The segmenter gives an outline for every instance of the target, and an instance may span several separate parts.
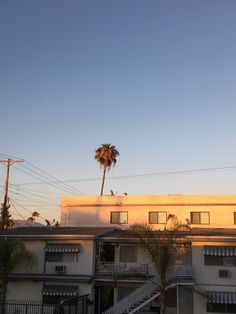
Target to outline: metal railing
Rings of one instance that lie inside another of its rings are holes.
[[[30,301],[24,300],[7,300],[4,305],[4,313],[7,314],[59,314],[63,313],[60,305],[48,304],[44,304],[43,305],[41,301],[36,301],[28,300]]]
[[[148,264],[132,263],[117,263],[109,262],[111,263],[106,262],[104,262],[99,263],[97,268],[96,275],[100,275],[115,276],[119,275],[121,276],[125,275],[130,276],[128,275],[139,276],[146,276],[150,275],[150,271],[149,266]]]
[[[168,275],[168,278],[171,279],[175,278],[178,279],[188,279],[193,277],[193,274],[192,265],[176,265],[172,267]]]
[[[28,300],[5,300],[4,305],[0,304],[0,314],[3,314],[2,311],[6,314],[87,314],[88,310],[88,295],[71,298],[60,302],[60,304],[44,304],[40,301]],[[1,299],[0,302],[1,303]]]
[[[143,299],[143,298],[151,296],[156,289],[157,291],[159,281],[157,276],[150,281],[135,290],[110,308],[103,312],[103,314],[121,314],[127,312],[128,312],[129,308],[137,302]]]
[[[136,312],[137,309],[150,302],[152,298],[158,297],[158,287],[159,281],[158,276],[153,278],[148,282],[135,290],[110,308],[103,312],[103,314],[115,314],[132,313]],[[176,285],[176,283],[185,282],[185,280],[192,279],[192,266],[188,265],[180,265],[178,266],[174,266],[171,270],[167,277],[169,284],[166,288],[167,290],[171,287]],[[143,302],[136,306],[136,304],[141,301]],[[133,310],[130,309],[134,306]]]

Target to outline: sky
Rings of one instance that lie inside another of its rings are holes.
[[[5,159],[9,156],[26,160],[21,164],[14,164],[10,169],[11,199],[15,202],[13,215],[26,217],[32,211],[37,210],[50,219],[59,217],[61,197],[73,193],[79,195],[99,195],[102,173],[94,157],[94,150],[103,143],[112,143],[121,152],[115,167],[109,171],[105,185],[105,193],[109,194],[111,189],[116,193],[143,194],[234,194],[236,183],[236,149],[235,144],[236,118],[236,0],[228,0],[54,0],[0,1],[0,99],[1,117],[0,158]],[[5,179],[6,166],[0,163],[0,182],[2,192]],[[54,183],[60,179],[64,183]]]

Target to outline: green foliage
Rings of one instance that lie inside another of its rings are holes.
[[[119,156],[119,152],[114,145],[108,144],[103,144],[98,148],[96,149],[95,154],[95,158],[103,169],[105,167],[109,169],[116,164],[117,160],[117,156]]]
[[[3,212],[4,208],[3,210],[3,204],[1,205],[0,216],[0,224],[2,227],[2,230],[11,229],[13,227],[14,223],[14,222],[11,215],[9,211],[10,205],[6,205],[5,212],[5,224],[2,226],[2,222]]]
[[[32,253],[26,249],[26,248],[23,242],[19,239],[10,239],[0,238],[0,279],[2,280],[8,278],[9,274],[17,268],[21,266],[25,267],[30,266],[31,266],[35,259]]]
[[[35,260],[34,256],[31,252],[27,250],[23,242],[19,239],[9,239],[1,237],[0,240],[0,276],[1,288],[0,309],[0,313],[5,314],[5,303],[7,288],[8,279],[11,272],[15,271],[19,267],[23,267],[25,268],[31,266]]]
[[[190,248],[190,243],[185,237],[186,233],[190,232],[190,228],[188,220],[185,224],[178,221],[178,218],[174,215],[169,215],[165,227],[161,230],[155,230],[151,225],[145,224],[135,224],[131,226],[127,231],[138,238],[143,248],[147,251],[150,256],[155,267],[160,280],[159,286],[160,294],[160,310],[162,314],[165,312],[165,291],[168,284],[167,275],[174,263],[175,258],[178,254],[182,253]]]
[[[110,168],[116,164],[117,160],[117,156],[119,156],[119,152],[114,145],[108,144],[103,144],[98,148],[96,149],[95,154],[95,158],[98,162],[99,163],[101,168],[103,168],[103,175],[101,191],[101,195],[103,195],[103,191],[106,173],[107,169],[109,170]]]

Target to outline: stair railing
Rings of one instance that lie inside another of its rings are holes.
[[[121,314],[127,312],[128,314],[129,308],[130,308],[136,303],[141,300],[147,297],[151,297],[154,291],[158,289],[158,285],[159,281],[158,277],[154,277],[153,279],[140,287],[136,289],[131,293],[114,305],[102,313],[103,314]]]

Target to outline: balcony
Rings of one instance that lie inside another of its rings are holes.
[[[122,276],[149,276],[150,274],[149,264],[131,263],[122,263],[104,262],[100,262],[102,263],[98,263],[96,273],[97,276],[109,276],[113,277]]]
[[[121,263],[105,262],[101,262],[97,264],[96,276],[115,277],[121,277],[125,276],[136,277],[141,277],[156,276],[156,272],[152,264],[129,263]],[[193,278],[192,267],[191,265],[176,265],[171,268],[168,277],[170,279],[174,279],[177,281],[190,280]]]

